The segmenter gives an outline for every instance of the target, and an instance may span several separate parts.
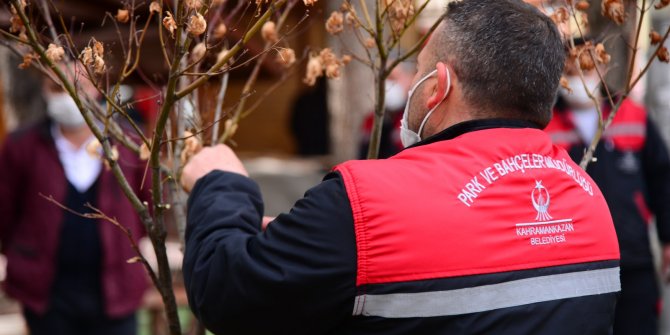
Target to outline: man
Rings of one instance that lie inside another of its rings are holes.
[[[587,171],[601,189],[611,211],[621,250],[621,273],[622,293],[617,305],[614,326],[614,335],[636,334],[657,334],[660,297],[650,246],[649,227],[651,215],[655,215],[658,235],[663,246],[663,274],[667,275],[670,263],[670,179],[670,160],[667,149],[655,126],[648,119],[645,109],[628,99],[623,101],[612,123],[606,131],[595,152],[596,161],[588,166]],[[598,131],[599,118],[596,103],[589,95],[589,91],[600,104],[606,118],[612,108],[600,92],[600,78],[595,70],[585,71],[583,81],[573,63],[567,63],[565,72],[571,91],[562,89],[551,123],[546,129],[556,144],[566,149],[574,161],[579,162]]]
[[[138,238],[143,235],[143,228],[131,205],[125,197],[111,171],[105,169],[101,160],[87,152],[86,147],[94,138],[72,98],[57,84],[47,79],[44,90],[49,119],[11,134],[0,150],[0,242],[8,263],[5,287],[7,294],[20,302],[31,334],[77,335],[131,335],[136,333],[137,324],[135,314],[147,285],[147,278],[141,265],[126,262],[135,255],[124,233],[107,221],[86,219],[58,207],[44,198],[49,196],[75,212],[88,213],[87,202],[123,224]],[[145,167],[131,151],[119,148],[119,163],[134,190],[148,199],[148,190],[140,187]],[[94,93],[96,89],[86,79],[79,77],[76,82],[83,95]],[[63,71],[73,71],[71,67],[63,66]]]
[[[387,160],[351,161],[339,166],[285,214],[280,215],[262,232],[262,201],[256,184],[247,177],[243,166],[227,146],[205,149],[185,167],[183,185],[191,190],[184,264],[185,282],[191,308],[202,322],[217,334],[605,334],[609,333],[619,284],[618,245],[607,205],[596,186],[541,129],[549,122],[565,58],[562,42],[553,23],[536,9],[520,0],[468,0],[449,4],[445,18],[418,57],[417,72],[406,108],[401,137],[407,149]]]

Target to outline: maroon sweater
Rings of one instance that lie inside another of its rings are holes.
[[[47,309],[56,272],[61,229],[64,211],[41,196],[51,196],[61,204],[66,199],[67,181],[50,130],[50,122],[43,122],[10,135],[0,150],[0,236],[1,250],[8,260],[7,276],[4,287],[7,294],[21,302],[25,306],[37,313],[44,313]],[[126,261],[135,256],[127,238],[119,229],[108,222],[100,221],[98,225],[102,254],[101,283],[105,314],[109,317],[125,316],[135,311],[139,306],[148,282],[145,271],[139,263],[130,264]],[[112,173],[103,168],[99,178],[96,199],[97,207],[104,213],[116,219],[130,230],[136,239],[144,235],[144,229],[136,213],[118,185]],[[119,147],[119,163],[129,183],[143,199],[149,199],[149,186],[141,187],[145,164],[129,151]]]

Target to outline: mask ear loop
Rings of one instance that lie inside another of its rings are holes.
[[[422,122],[418,131],[419,138],[422,134],[423,129],[429,118],[432,114],[437,108],[447,97],[450,91],[451,87],[451,83],[450,72],[448,68],[441,62],[437,64],[438,69],[436,70],[438,74],[438,86],[439,84],[439,76],[440,70],[446,71],[447,79],[447,86],[443,97],[427,114]]]

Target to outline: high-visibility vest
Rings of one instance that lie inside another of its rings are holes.
[[[343,178],[354,216],[357,248],[357,296],[352,314],[361,318],[416,320],[420,318],[450,317],[500,311],[498,320],[503,320],[505,312],[519,306],[548,303],[601,294],[612,294],[620,290],[618,262],[619,248],[610,213],[601,192],[589,176],[573,162],[564,150],[552,144],[548,135],[541,130],[529,128],[495,128],[470,132],[450,139],[410,148],[387,160],[351,161],[335,167]],[[566,304],[553,311],[575,306]],[[578,308],[565,313],[580,313]]]

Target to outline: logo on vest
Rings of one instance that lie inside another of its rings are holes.
[[[553,220],[553,218],[549,213],[549,209],[551,198],[549,191],[541,182],[536,180],[534,188],[531,191],[531,202],[536,212],[535,222],[521,223],[516,223],[516,235],[524,239],[528,238],[529,243],[534,246],[563,243],[567,241],[566,233],[574,232],[573,219],[563,219]]]
[[[547,189],[542,185],[542,181],[536,181],[535,187],[531,193],[531,198],[533,206],[537,212],[536,221],[548,221],[552,219],[548,212],[548,210],[550,203],[550,195]]]

